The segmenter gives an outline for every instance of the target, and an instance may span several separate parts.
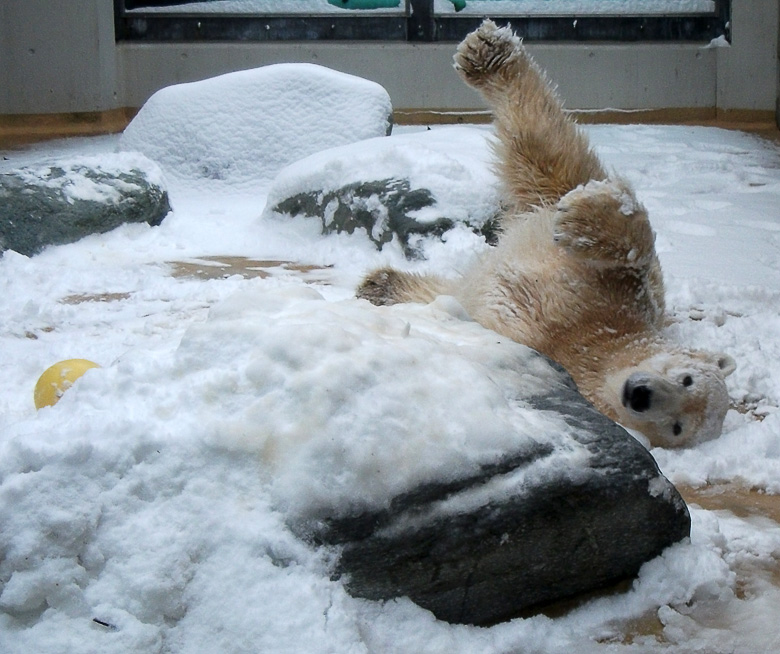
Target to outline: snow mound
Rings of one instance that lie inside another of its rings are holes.
[[[202,632],[198,624],[206,619],[215,637],[227,616],[242,612],[214,610],[211,597],[237,596],[229,589],[249,583],[238,602],[254,596],[259,607],[285,596],[287,604],[258,609],[280,652],[297,649],[283,642],[316,640],[322,627],[315,614],[333,601],[344,602],[342,587],[328,580],[326,554],[309,550],[284,526],[290,515],[325,508],[344,514],[358,506],[381,506],[388,496],[426,479],[450,477],[495,459],[539,432],[567,432],[564,421],[521,406],[516,395],[544,393],[562,374],[539,355],[461,318],[462,308],[447,297],[432,305],[377,309],[362,301],[328,302],[310,288],[288,284],[269,289],[268,283],[234,295],[213,309],[207,321],[191,326],[177,348],[131,350],[112,365],[87,372],[55,406],[39,410],[34,421],[9,424],[0,451],[0,528],[4,536],[0,573],[0,630],[23,623],[31,642],[54,635],[67,623],[66,650],[84,638],[102,651],[151,651],[166,632],[171,652],[192,651],[180,641]],[[300,605],[313,609],[301,614],[303,634],[288,625]],[[588,451],[559,449],[561,456],[585,463]],[[335,625],[321,646],[296,651],[328,651]],[[243,561],[232,572],[230,561]]]
[[[280,64],[231,73],[201,81],[165,87],[153,95],[125,130],[120,143],[121,150],[141,152],[158,163],[167,174],[198,187],[206,183],[230,182],[232,188],[256,189],[269,181],[286,165],[320,150],[388,134],[392,124],[392,106],[387,92],[376,83],[312,64]]]
[[[190,327],[177,352],[178,369],[188,371],[200,397],[197,403],[201,424],[212,424],[211,436],[218,445],[254,452],[271,473],[274,501],[293,516],[342,516],[361,511],[386,509],[393,498],[426,482],[444,482],[474,474],[481,465],[498,461],[509,451],[532,445],[535,437],[556,439],[572,431],[561,418],[523,407],[522,401],[561,384],[566,377],[538,354],[460,317],[464,311],[454,299],[444,297],[431,305],[377,309],[363,301],[326,302],[315,290],[290,287],[274,292],[238,294],[211,311],[209,321]],[[205,392],[197,379],[218,379],[220,392]],[[464,387],[471,390],[456,403],[450,401]]]

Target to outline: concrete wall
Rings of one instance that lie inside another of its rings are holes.
[[[195,80],[230,71],[281,62],[312,62],[371,79],[384,85],[397,108],[456,110],[483,107],[480,97],[460,81],[452,67],[454,43],[342,43],[278,43],[270,47],[264,44],[120,44],[118,51],[122,95],[129,106],[140,106],[156,89],[170,84]],[[716,103],[717,56],[716,49],[702,49],[701,45],[660,45],[648,44],[596,46],[534,44],[529,48],[557,85],[570,108],[595,109],[610,108],[633,109],[714,107]]]
[[[111,0],[70,0],[53,2],[49,0],[0,0],[0,114],[59,113],[103,111],[118,107],[123,100],[117,96],[117,51],[113,35],[113,5]]]
[[[777,100],[778,48],[778,27],[780,4],[777,0],[734,0],[732,15],[732,48],[718,48],[717,104],[719,108],[726,110],[738,109],[757,110],[773,109]]]
[[[332,42],[114,44],[112,0],[0,0],[0,115],[99,112],[142,105],[153,92],[166,85],[200,79],[225,72],[278,62],[315,62],[377,81],[388,89],[396,109],[470,110],[483,107],[477,95],[458,81],[451,65],[454,43]],[[704,44],[657,43],[619,44],[532,43],[531,50],[557,83],[569,109],[704,109],[745,110],[771,115],[778,103],[778,25],[780,21],[780,0],[733,0],[732,47],[711,49]]]

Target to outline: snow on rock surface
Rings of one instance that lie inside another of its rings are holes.
[[[415,134],[401,135],[391,139],[376,138],[319,152],[294,163],[281,170],[269,188],[263,219],[293,215],[316,216],[322,221],[324,231],[354,231],[356,225],[363,227],[371,240],[381,246],[396,236],[406,248],[413,249],[415,236],[433,232],[440,233],[459,225],[481,232],[490,232],[499,210],[500,198],[496,178],[489,172],[490,148],[485,129],[464,127],[450,127]]]
[[[507,451],[532,447],[535,433],[555,432],[561,444],[569,428],[563,420],[515,405],[514,397],[529,399],[560,383],[560,371],[534,352],[451,314],[464,312],[456,302],[440,300],[430,307],[375,311],[364,301],[325,302],[316,291],[294,287],[276,293],[237,294],[210,312],[210,319],[186,332],[177,355],[182,370],[193,371],[200,369],[232,389],[231,407],[226,412],[222,395],[214,406],[193,381],[188,384],[204,399],[198,422],[214,423],[215,441],[256,452],[259,460],[274,470],[272,488],[274,497],[291,515],[342,517],[359,511],[388,509],[391,499],[426,483],[450,481],[475,474],[484,465],[497,462]],[[454,406],[448,401],[464,383],[472,392]],[[569,455],[585,465],[588,454],[582,449]]]
[[[260,68],[231,73],[200,81],[166,87],[153,95],[125,130],[121,140],[122,150],[142,152],[159,164],[167,174],[196,186],[228,182],[233,189],[256,191],[286,165],[323,149],[388,134],[392,125],[392,106],[387,92],[376,83],[312,64],[277,64]]]
[[[623,458],[644,497],[680,518],[668,536],[660,514],[623,525],[636,503],[627,490],[618,505],[598,512],[610,527],[602,530],[592,518],[587,528],[589,542],[617,542],[614,534],[623,533],[619,549],[624,556],[649,533],[653,542],[627,570],[607,555],[607,576],[635,573],[643,561],[688,534],[687,512],[672,500],[651,499],[648,483],[658,484],[658,472],[646,451],[625,433],[617,436],[645,458],[644,467],[623,456],[602,461],[600,449],[590,447],[599,436],[555,410],[556,387],[576,396],[568,376],[535,352],[461,318],[464,312],[453,299],[441,298],[429,306],[402,306],[378,310],[365,301],[328,302],[314,290],[296,284],[238,292],[213,308],[205,322],[192,324],[173,352],[130,351],[109,367],[90,371],[53,407],[39,411],[34,425],[8,425],[0,451],[0,523],[4,535],[0,601],[6,628],[32,618],[43,626],[47,611],[61,612],[87,625],[95,618],[130,637],[144,630],[172,636],[208,599],[191,594],[200,576],[218,574],[227,547],[239,548],[241,560],[254,556],[259,582],[276,566],[285,569],[297,562],[324,576],[316,585],[340,593],[321,560],[326,556],[291,540],[290,530],[307,532],[321,521],[386,512],[397,498],[436,485],[443,489],[436,497],[452,504],[448,487],[469,478],[479,478],[453,506],[438,509],[445,523],[473,512],[500,516],[502,503],[563,486],[562,503],[573,494],[583,511],[590,476],[602,480],[612,473],[590,470],[597,465],[613,471]],[[451,613],[467,623],[512,614],[518,600],[507,592],[492,613]],[[514,551],[497,536],[485,558]],[[505,478],[495,472],[507,458],[522,457]],[[555,529],[570,529],[579,543],[583,531],[564,522]],[[542,547],[540,568],[555,570]],[[467,576],[455,576],[455,592],[461,590]],[[593,567],[583,554],[578,561],[589,573]],[[266,586],[274,594],[286,575]],[[551,587],[546,576],[542,598],[549,599]],[[481,577],[466,566],[475,588]],[[559,403],[571,408],[574,399],[566,395]],[[242,550],[250,539],[255,555]],[[577,566],[570,564],[568,585]],[[393,551],[403,552],[403,537]]]

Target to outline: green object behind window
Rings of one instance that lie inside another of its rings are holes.
[[[398,7],[400,3],[400,0],[328,0],[329,4],[348,9],[366,9],[389,8]]]
[[[466,0],[450,0],[450,1],[454,6],[456,11],[459,11],[466,7]]]

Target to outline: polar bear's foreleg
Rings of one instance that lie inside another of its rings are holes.
[[[479,90],[493,109],[498,142],[496,146],[499,173],[516,211],[526,211],[536,206],[553,204],[569,191],[593,179],[601,180],[606,177],[603,167],[591,148],[585,136],[563,110],[561,102],[541,71],[525,50],[521,40],[507,27],[500,28],[487,19],[459,45],[455,58],[455,68],[467,84]]]
[[[434,276],[427,276],[400,271],[390,268],[382,268],[371,273],[364,279],[358,288],[356,294],[357,298],[365,299],[376,305],[390,305],[409,302],[429,303],[442,293],[446,292],[447,280]]]
[[[636,268],[648,266],[656,260],[654,245],[654,235],[645,209],[636,198],[633,190],[627,182],[619,179],[604,181],[592,181],[571,191],[558,202],[554,219],[553,237],[558,246],[564,248],[573,256],[605,266],[618,266]]]

